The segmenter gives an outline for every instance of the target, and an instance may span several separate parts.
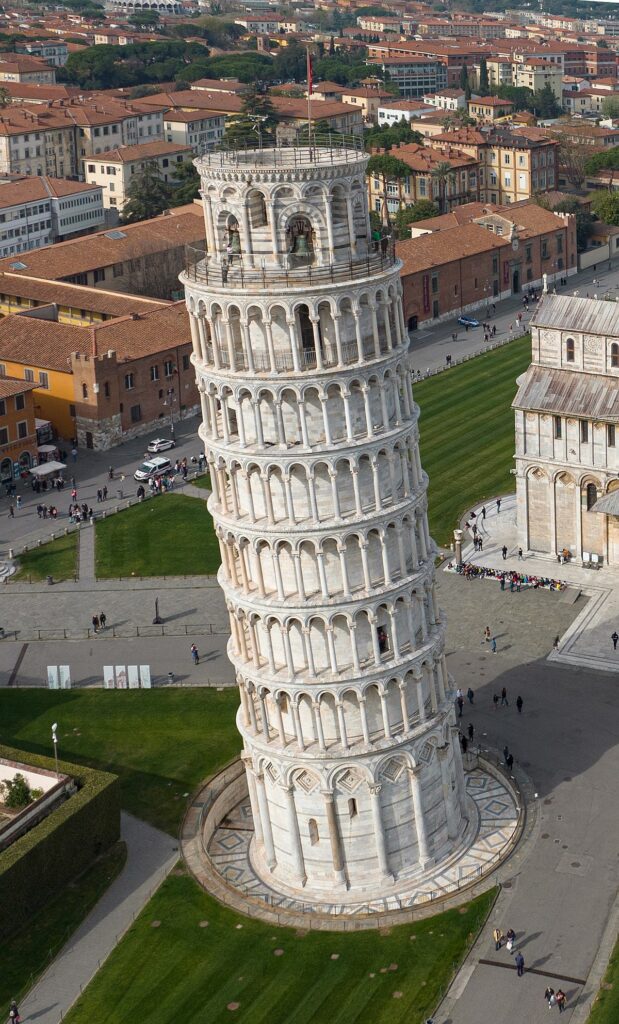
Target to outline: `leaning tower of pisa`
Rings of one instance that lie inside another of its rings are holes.
[[[427,480],[419,459],[418,409],[413,398],[401,299],[400,266],[389,243],[371,238],[365,183],[366,156],[356,143],[317,144],[217,152],[196,159],[204,204],[207,250],[190,252],[183,280],[190,317],[194,360],[202,404],[201,436],[207,453],[212,486],[210,506],[221,548],[220,580],[230,617],[229,655],[235,666],[240,694],[238,721],[254,828],[250,855],[256,872],[279,892],[344,901],[403,890],[460,848],[469,815],[459,743],[444,656],[444,624],[435,598],[433,550],[427,523]]]

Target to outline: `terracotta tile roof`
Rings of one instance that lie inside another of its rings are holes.
[[[4,377],[0,379],[0,400],[16,395],[25,393],[33,390],[38,386],[36,382],[31,382],[9,377]]]
[[[150,311],[114,319],[87,329],[93,338],[93,353],[100,355],[111,349],[115,350],[119,360],[129,360],[190,343],[191,339],[188,314],[185,302],[179,301]]]
[[[77,350],[80,346],[75,333],[78,328],[20,314],[6,316],[0,322],[0,359],[62,372],[70,372],[69,359],[72,352]]]
[[[436,217],[414,222],[411,227],[428,230],[434,232],[450,230],[471,222],[476,218],[494,212],[499,208],[492,204],[486,204],[479,202],[474,202],[455,207],[450,212]]]
[[[396,243],[396,254],[403,261],[402,276],[416,273],[460,259],[477,255],[496,249],[511,247],[508,239],[498,236],[476,224],[466,224],[451,232],[448,246],[442,232],[429,234]]]
[[[0,209],[38,200],[63,197],[80,193],[98,191],[99,186],[42,176],[29,176],[22,179],[0,184]]]
[[[153,141],[135,145],[118,147],[92,157],[88,157],[86,162],[113,163],[129,163],[139,160],[147,160],[162,156],[180,153],[191,153],[191,146],[161,141]]]
[[[53,70],[43,59],[26,54],[20,54],[2,51],[0,54],[0,71],[15,71],[19,73],[27,73]]]
[[[455,152],[445,153],[417,143],[410,143],[391,148],[389,154],[406,163],[412,170],[430,173],[437,165],[448,161],[454,169],[476,166],[477,162],[473,157]],[[382,153],[382,150],[374,150],[372,154]]]
[[[169,304],[166,300],[160,300],[118,292],[110,292],[102,289],[72,284],[65,282],[33,278],[13,272],[1,272],[0,277],[0,295],[15,298],[27,299],[37,304],[55,304],[110,316],[121,316]]]
[[[33,250],[0,260],[0,272],[13,272],[17,274],[54,280],[70,277],[87,271],[154,254],[173,247],[204,241],[205,231],[202,208],[199,203],[173,209],[169,214],[136,224],[99,232],[39,249]],[[16,268],[15,263],[24,264],[24,269]]]

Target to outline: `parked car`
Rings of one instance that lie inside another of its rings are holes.
[[[478,320],[472,317],[465,315],[459,317],[457,322],[463,326],[467,327],[466,326],[475,328],[481,326]]]
[[[135,470],[134,479],[137,481],[147,481],[162,476],[172,471],[172,464],[168,458],[157,456],[153,458],[145,461]]]
[[[175,448],[175,439],[156,438],[148,444],[147,451],[150,453],[156,453],[170,449]]]

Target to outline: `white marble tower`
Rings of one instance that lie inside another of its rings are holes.
[[[427,526],[427,479],[418,460],[418,410],[413,400],[401,300],[400,267],[391,246],[371,242],[365,183],[366,155],[354,143],[212,153],[197,159],[205,211],[207,253],[190,250],[184,281],[204,420],[199,431],[207,452],[213,492],[209,502],[223,554],[219,578],[231,617],[229,655],[236,668],[241,700],[238,718],[255,830],[251,853],[255,869],[275,889],[309,898],[346,900],[409,889],[427,868],[459,848],[468,814],[461,757],[444,656],[444,627],[434,593],[433,546]]]

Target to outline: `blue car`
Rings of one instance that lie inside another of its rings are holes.
[[[479,321],[475,318],[468,316],[464,315],[459,317],[457,322],[463,326],[474,327],[479,327],[480,325]]]

